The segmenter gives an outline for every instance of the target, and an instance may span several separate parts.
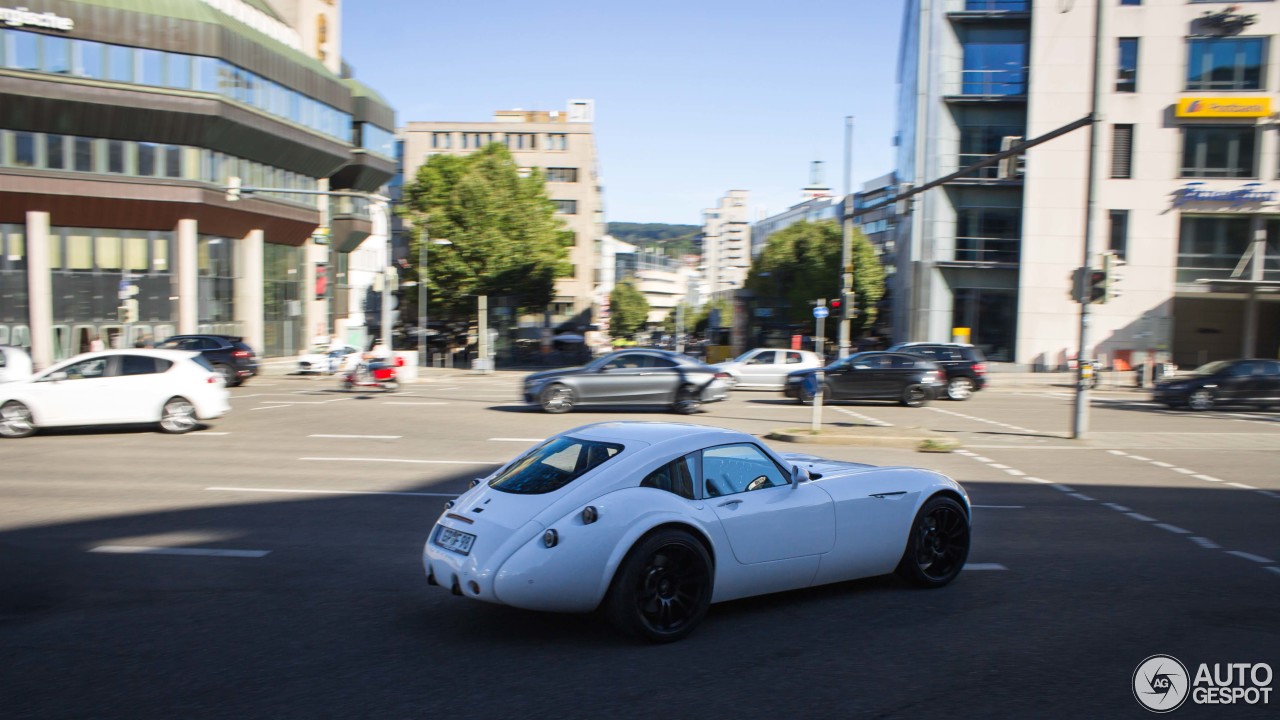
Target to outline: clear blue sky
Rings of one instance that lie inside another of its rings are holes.
[[[596,100],[596,134],[607,221],[701,223],[701,213],[729,189],[750,190],[753,221],[762,209],[773,215],[798,201],[813,159],[825,161],[826,183],[840,193],[843,181],[844,115],[855,115],[854,186],[892,170],[896,97],[895,70],[903,0],[813,0],[796,4],[774,0],[653,0],[645,3],[569,0],[546,4],[499,0],[472,5],[416,0],[385,0],[376,3],[348,1],[343,4],[342,54],[356,68],[356,76],[382,93],[396,109],[398,121],[484,121],[497,109],[563,109],[570,97]]]

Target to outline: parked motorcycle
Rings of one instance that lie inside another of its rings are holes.
[[[340,385],[345,390],[350,390],[354,388],[377,388],[387,392],[394,392],[400,389],[395,364],[379,364],[369,365],[361,363],[343,371],[340,377]]]

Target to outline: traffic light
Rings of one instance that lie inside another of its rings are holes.
[[[125,324],[136,323],[138,319],[138,300],[130,298],[123,301],[118,307],[118,321]]]
[[[1081,303],[1084,295],[1085,277],[1087,270],[1086,268],[1076,268],[1068,275],[1069,287],[1069,299],[1074,302]]]
[[[852,290],[848,290],[843,293],[843,297],[839,302],[839,306],[843,319],[852,319],[858,316],[856,300],[856,293]]]
[[[1107,294],[1107,276],[1105,270],[1094,269],[1090,268],[1088,271],[1088,280],[1089,302],[1093,304],[1102,304],[1106,302]]]

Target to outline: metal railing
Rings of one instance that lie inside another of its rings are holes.
[[[952,261],[958,263],[988,264],[1018,264],[1020,256],[1020,239],[1012,238],[968,237],[961,236],[956,238]]]
[[[1027,94],[1027,67],[1018,68],[960,70],[948,74],[945,94],[953,96],[1018,96]]]

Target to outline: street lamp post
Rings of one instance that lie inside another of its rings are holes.
[[[453,245],[451,241],[441,238],[430,240],[427,231],[425,220],[423,222],[418,261],[418,286],[419,348],[420,362],[423,367],[430,366],[427,355],[428,301],[428,246],[432,244],[440,246]]]

